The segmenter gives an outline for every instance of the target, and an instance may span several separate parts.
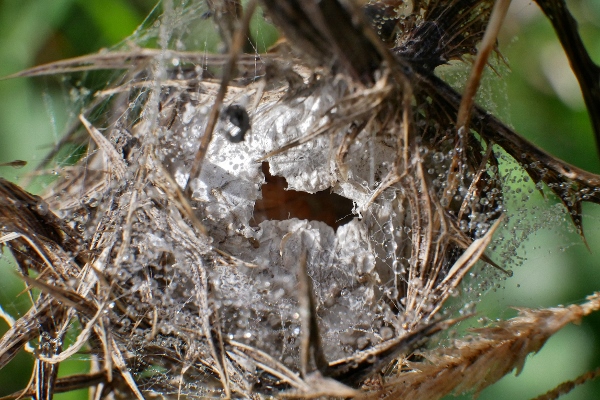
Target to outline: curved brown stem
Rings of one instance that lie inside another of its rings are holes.
[[[556,32],[566,54],[572,69],[579,83],[596,138],[597,149],[600,154],[600,67],[592,61],[588,53],[578,32],[577,22],[569,11],[564,0],[536,0],[536,2],[548,18]]]

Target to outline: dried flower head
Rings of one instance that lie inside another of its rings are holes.
[[[77,73],[97,69],[124,70],[83,108],[68,140],[90,143],[85,154],[67,176],[57,181],[43,200],[6,181],[0,181],[0,231],[3,242],[14,254],[24,281],[39,293],[31,310],[16,321],[0,341],[0,369],[27,343],[38,341],[33,384],[11,397],[50,398],[53,394],[88,386],[94,398],[310,397],[368,397],[430,399],[454,392],[478,391],[523,364],[526,354],[537,351],[554,331],[600,308],[596,295],[582,306],[522,311],[520,317],[479,330],[444,347],[433,337],[471,314],[457,317],[443,311],[449,297],[459,292],[464,277],[481,261],[491,277],[510,274],[502,261],[485,254],[495,232],[507,223],[507,184],[501,171],[502,157],[511,156],[537,184],[545,184],[563,203],[582,236],[581,203],[600,203],[600,177],[560,161],[534,146],[474,102],[483,70],[496,49],[496,40],[509,0],[383,1],[359,5],[348,0],[262,0],[263,10],[284,36],[266,55],[252,52],[248,32],[256,1],[164,1],[163,14],[132,38],[139,47],[115,50],[34,68],[18,76]],[[591,111],[600,105],[598,82],[590,79],[599,68],[588,58],[563,0],[538,0],[562,39]],[[470,61],[472,70],[462,95],[435,74],[435,68],[452,60]],[[220,35],[223,55],[181,50],[194,47],[194,24],[214,23]],[[58,365],[80,351],[90,355],[91,373],[57,379]],[[62,341],[75,320],[82,326],[75,341],[65,348]]]

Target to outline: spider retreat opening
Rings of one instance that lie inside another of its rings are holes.
[[[265,178],[265,182],[262,186],[262,199],[257,200],[255,204],[252,225],[256,226],[261,222],[267,220],[284,220],[293,218],[322,221],[336,230],[340,226],[350,222],[354,217],[352,200],[326,190],[320,191],[313,194],[301,191],[287,190],[288,184],[284,177],[270,175],[268,162],[262,162],[262,168]]]

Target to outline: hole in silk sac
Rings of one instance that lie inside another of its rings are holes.
[[[265,176],[265,182],[261,189],[263,198],[256,201],[254,209],[254,227],[264,220],[284,220],[293,218],[322,221],[335,229],[351,221],[355,217],[352,213],[353,205],[352,200],[326,190],[320,191],[313,194],[301,191],[287,190],[288,184],[284,177],[270,175],[268,162],[262,162],[262,170]]]

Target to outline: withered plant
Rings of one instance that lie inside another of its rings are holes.
[[[510,191],[503,168],[511,157],[541,190],[559,197],[584,241],[581,203],[600,203],[600,177],[565,163],[531,144],[474,101],[485,68],[500,59],[496,39],[510,0],[432,0],[355,2],[348,0],[263,0],[258,12],[256,1],[217,0],[201,1],[165,0],[127,44],[113,50],[33,68],[15,76],[83,76],[96,70],[113,71],[106,86],[91,93],[75,124],[39,168],[47,168],[65,146],[85,146],[85,154],[60,177],[42,197],[34,196],[15,184],[0,180],[0,231],[2,243],[11,250],[34,304],[17,321],[2,313],[11,326],[0,342],[0,369],[24,348],[36,356],[30,385],[7,398],[49,399],[56,393],[89,387],[91,398],[194,398],[333,397],[346,398],[437,399],[451,393],[478,392],[517,368],[558,329],[600,308],[600,297],[592,295],[585,304],[539,310],[522,309],[518,317],[474,330],[461,337],[439,339],[456,323],[473,315],[473,298],[461,283],[472,272],[480,290],[509,275],[509,252],[495,251],[511,236]],[[535,0],[552,23],[579,80],[596,136],[600,140],[600,71],[587,54],[564,0]],[[263,14],[280,29],[281,39],[265,53],[257,53],[250,29],[251,16]],[[471,71],[462,94],[435,74],[438,67],[456,61],[468,62]],[[198,30],[212,24],[221,39],[221,54],[196,51]],[[91,363],[90,373],[56,378],[60,363],[82,353]],[[598,374],[593,372],[542,397],[551,398]],[[451,295],[463,299],[463,306],[445,309]],[[65,337],[77,322],[77,338],[66,344]]]

